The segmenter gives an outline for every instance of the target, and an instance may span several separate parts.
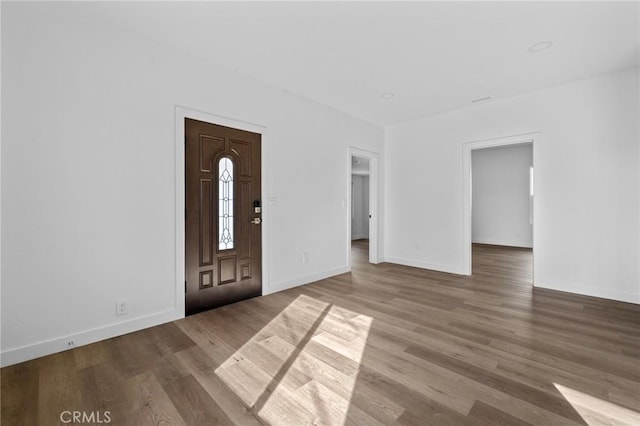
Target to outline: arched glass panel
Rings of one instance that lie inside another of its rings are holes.
[[[222,157],[219,161],[218,165],[219,185],[219,204],[218,213],[219,219],[218,230],[219,250],[226,250],[234,248],[234,224],[233,175],[233,161],[228,157]]]

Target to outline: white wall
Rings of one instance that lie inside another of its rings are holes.
[[[532,247],[533,238],[530,211],[530,168],[533,163],[533,153],[531,144],[517,145],[473,150],[471,154],[472,160],[472,241],[476,243],[492,244],[521,247]]]
[[[0,237],[2,234],[2,189],[2,178],[3,174],[2,169],[2,122],[0,119]],[[1,237],[0,240],[0,343],[2,340],[2,329],[1,325],[2,311],[2,272],[1,274],[2,267],[1,263],[2,255],[2,250]],[[2,99],[2,56],[0,53],[0,99]],[[0,48],[2,45],[2,8],[0,4]],[[2,352],[0,346],[0,366],[3,365],[2,360]],[[2,102],[0,102],[0,118],[2,115]]]
[[[386,129],[385,246],[387,260],[446,271],[461,273],[465,249],[463,245],[463,200],[462,143],[472,141],[541,131],[539,168],[541,180],[538,184],[541,221],[534,226],[540,227],[540,240],[536,241],[539,272],[535,278],[535,285],[573,292],[640,303],[639,238],[639,203],[640,187],[639,164],[639,69],[633,69],[536,92],[405,123]]]
[[[265,156],[267,193],[263,194],[265,212],[269,210],[268,234],[269,274],[264,283],[267,293],[347,270],[348,165],[345,161],[349,145],[383,153],[384,134],[381,129],[337,111],[258,82],[102,22],[90,4],[60,3],[2,3],[2,14],[2,338],[3,364],[7,364],[66,348],[67,340],[74,340],[76,345],[169,320],[176,317],[175,166],[175,105],[266,126]],[[115,317],[115,301],[127,297],[130,311],[127,316]],[[309,262],[301,263],[302,252],[309,252]]]
[[[369,176],[363,175],[352,175],[352,207],[353,211],[352,218],[352,226],[351,231],[352,235],[352,239],[360,239],[369,237]]]

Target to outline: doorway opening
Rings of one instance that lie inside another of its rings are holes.
[[[532,281],[533,216],[532,211],[532,168],[533,156],[531,143],[474,149],[471,154],[472,188],[472,274],[492,274],[496,266],[500,266],[502,278],[506,278],[510,284],[518,283],[529,286]]]
[[[505,277],[511,282],[531,286],[536,275],[536,241],[539,233],[538,218],[540,209],[539,202],[539,171],[535,166],[539,153],[538,133],[472,142],[463,145],[464,195],[464,270],[467,275],[476,274],[486,274],[495,278],[495,270],[508,271]]]
[[[369,168],[370,160],[364,157],[352,156],[351,203],[351,230],[352,256],[355,261],[368,261],[369,255],[369,237],[370,233],[369,226],[369,191],[370,181]]]
[[[349,267],[355,263],[378,263],[378,242],[377,179],[378,155],[375,153],[354,148],[349,148],[349,176],[347,228],[348,232],[348,251]]]

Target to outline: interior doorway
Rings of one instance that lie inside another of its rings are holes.
[[[532,142],[474,149],[471,153],[471,198],[472,274],[495,274],[496,267],[500,267],[502,272],[500,277],[506,284],[530,286],[532,282],[533,212],[532,174],[533,160]]]
[[[464,193],[464,248],[463,268],[468,276],[476,272],[491,274],[492,264],[503,261],[505,267],[514,271],[513,278],[529,285],[533,285],[536,274],[536,243],[539,233],[538,220],[540,208],[539,195],[539,170],[535,167],[536,161],[539,157],[539,133],[465,143],[463,147]]]
[[[377,180],[378,154],[355,148],[349,148],[348,187],[347,213],[348,245],[347,249],[348,253],[349,266],[353,266],[353,259],[359,262],[378,263],[378,204],[378,189]]]
[[[352,258],[358,261],[368,261],[369,253],[369,241],[370,231],[369,227],[370,211],[369,207],[370,167],[370,160],[366,158],[352,155],[351,178],[351,230]]]

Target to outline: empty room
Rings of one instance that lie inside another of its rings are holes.
[[[0,342],[1,425],[502,425],[640,425],[640,1],[507,2],[187,2],[1,1]]]

